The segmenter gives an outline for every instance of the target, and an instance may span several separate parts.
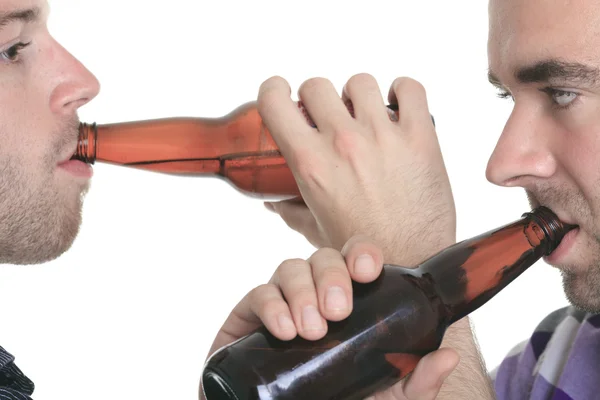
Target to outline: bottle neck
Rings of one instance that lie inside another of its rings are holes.
[[[178,117],[124,122],[98,125],[81,123],[79,129],[78,146],[73,158],[91,163],[99,162],[183,175],[219,175],[222,162],[256,156],[268,156],[279,151],[276,144],[263,127],[258,112],[253,104],[247,104],[237,109],[228,116],[221,118]]]
[[[423,263],[417,269],[419,274],[427,277],[442,302],[446,307],[448,320],[453,323],[479,308],[545,255],[550,254],[558,245],[566,233],[574,227],[562,223],[548,208],[539,208],[523,215],[522,219],[456,244],[445,249]]]
[[[89,124],[85,123],[79,123],[78,140],[76,151],[72,157],[72,159],[79,160],[89,164],[94,164],[96,160],[97,127],[96,123]]]
[[[538,243],[543,241],[544,249],[544,255],[550,255],[558,246],[564,237],[568,232],[577,226],[561,222],[554,213],[547,207],[541,206],[533,210],[522,215],[523,218],[530,218],[533,222],[531,229],[524,232],[533,243]]]

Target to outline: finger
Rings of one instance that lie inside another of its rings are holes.
[[[398,105],[399,122],[401,127],[408,127],[417,124],[432,124],[432,118],[429,112],[425,89],[422,84],[417,81],[410,78],[403,77],[395,79],[391,87],[388,96],[389,103]]]
[[[336,321],[342,320],[348,316],[352,308],[352,284],[349,272],[344,258],[339,252],[331,248],[322,248],[313,254],[308,260],[312,267],[313,279],[316,286],[317,294],[321,313],[327,320]]]
[[[234,308],[229,315],[222,327],[212,347],[211,352],[248,334],[262,325],[264,325],[273,335],[282,340],[289,340],[294,338],[297,334],[288,305],[285,301],[280,290],[276,285],[270,284],[266,284],[257,287],[247,294]]]
[[[279,215],[286,225],[306,238],[309,243],[318,248],[323,246],[325,242],[320,230],[317,222],[314,216],[308,207],[302,202],[291,200],[276,202],[265,202],[265,207],[271,211]]]
[[[413,372],[408,379],[399,383],[392,388],[392,392],[398,400],[432,400],[436,398],[444,381],[452,372],[458,364],[459,360],[459,355],[455,350],[448,348],[443,348],[428,354],[420,360]]]
[[[257,102],[258,110],[262,120],[282,153],[287,158],[293,154],[292,150],[307,146],[308,134],[312,129],[307,123],[302,113],[299,109],[296,103],[291,100],[290,95],[291,92],[289,84],[281,77],[275,76],[264,81],[260,87]]]
[[[323,78],[313,78],[304,82],[299,88],[298,95],[309,115],[314,123],[321,132],[335,132],[341,130],[346,130],[353,126],[353,120],[346,107],[330,81]]]
[[[372,75],[368,74],[358,74],[351,77],[343,88],[342,97],[343,101],[350,101],[352,104],[354,115],[357,120],[367,123],[375,127],[382,126],[389,123],[389,118],[386,106],[384,103],[378,83]]]
[[[313,223],[316,223],[310,210],[305,203],[294,201],[289,201],[272,202],[266,202],[265,205],[268,209],[278,214],[290,228],[303,234],[309,229],[313,227]]]
[[[327,330],[326,320],[322,316],[319,311],[317,294],[312,275],[311,266],[306,260],[298,259],[290,259],[282,263],[278,269],[274,277],[274,283],[280,287],[281,291],[289,306],[298,334],[302,337],[309,340],[314,340],[322,338],[325,334]]]
[[[383,254],[382,249],[378,246],[369,238],[363,235],[356,235],[347,241],[341,251],[344,257],[349,270],[351,278],[356,281],[362,283],[370,282],[376,279],[381,273],[383,266]]]

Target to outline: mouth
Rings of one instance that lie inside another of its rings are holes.
[[[57,164],[57,168],[66,172],[75,177],[82,179],[89,179],[93,176],[93,171],[92,166],[79,160],[73,159],[73,155],[76,150],[76,143],[72,149],[67,155],[63,155],[62,159]]]
[[[566,258],[575,244],[577,237],[579,233],[579,226],[570,231],[565,235],[556,249],[549,255],[544,257],[544,260],[549,264],[554,265],[565,264]]]
[[[576,226],[568,232],[567,232],[555,250],[549,255],[544,257],[544,260],[549,264],[553,265],[564,264],[575,243],[580,230],[578,223],[560,211],[552,210],[557,216],[560,221],[564,224]]]

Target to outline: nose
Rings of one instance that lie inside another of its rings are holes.
[[[58,43],[52,39],[52,59],[55,79],[51,79],[54,83],[50,97],[50,105],[51,109],[54,113],[68,115],[74,114],[78,108],[89,102],[99,93],[100,85],[97,79],[85,66]]]
[[[551,150],[551,134],[554,127],[551,116],[544,115],[541,110],[529,109],[515,105],[487,165],[486,172],[486,178],[492,183],[502,186],[526,186],[535,180],[550,177],[557,171],[557,161]]]

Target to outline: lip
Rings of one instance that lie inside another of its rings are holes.
[[[71,149],[70,152],[66,153],[63,154],[61,160],[56,164],[59,165],[64,164],[70,161],[73,157],[77,150],[77,143],[74,143],[74,144]]]
[[[576,241],[577,236],[579,233],[580,228],[576,227],[570,231],[565,235],[557,248],[549,255],[544,257],[544,259],[548,264],[555,265],[564,263],[564,260],[574,245]]]
[[[79,160],[72,159],[74,160],[69,159],[68,161],[62,162],[57,165],[59,169],[61,169],[78,178],[89,179],[93,176],[93,171],[92,166]]]

